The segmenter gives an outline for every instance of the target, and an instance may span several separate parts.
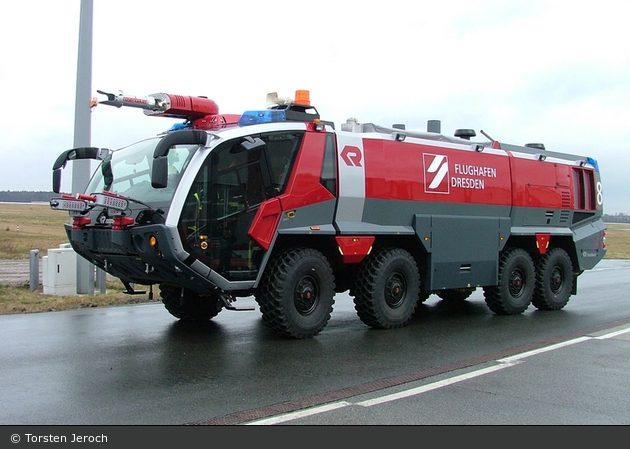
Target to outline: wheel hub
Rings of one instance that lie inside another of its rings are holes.
[[[385,288],[385,298],[388,305],[392,308],[396,308],[400,306],[404,300],[406,293],[406,286],[404,278],[398,273],[394,273],[388,278]]]
[[[300,280],[295,289],[294,302],[297,310],[300,314],[305,315],[311,313],[316,308],[318,301],[318,289],[316,281],[310,277],[305,277]]]
[[[557,293],[562,289],[563,281],[561,270],[557,267],[555,267],[551,274],[550,279],[550,286],[551,290],[555,293]]]
[[[519,297],[523,293],[524,285],[524,273],[520,270],[513,270],[510,275],[509,286],[509,290],[512,296]]]

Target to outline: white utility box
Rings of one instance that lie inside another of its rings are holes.
[[[43,293],[46,294],[63,296],[68,295],[75,295],[77,288],[76,272],[77,258],[77,253],[69,246],[62,245],[58,248],[52,249],[48,249],[47,256],[42,257],[42,273]]]

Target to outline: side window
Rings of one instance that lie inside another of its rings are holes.
[[[171,148],[168,154],[168,188],[175,189],[187,164],[189,161],[191,155],[197,147],[195,146],[187,145],[185,146],[178,146]]]
[[[240,148],[240,138],[235,141],[229,142],[215,149],[211,156],[212,172],[210,177],[212,184],[212,194],[210,199],[211,203],[221,205],[221,210],[216,217],[224,217],[242,210],[251,210],[257,206],[266,199],[261,168],[261,150],[257,149],[249,151]]]
[[[267,146],[267,153],[271,183],[275,194],[283,192],[285,187],[298,150],[300,148],[304,132],[300,131],[283,131],[279,132],[267,133],[260,136]]]
[[[184,170],[190,158],[191,153],[197,148],[190,145],[182,146],[174,146],[176,147],[171,148],[168,154],[168,167],[169,175],[177,175],[181,174]]]
[[[320,178],[320,182],[329,192],[335,196],[337,195],[336,182],[336,171],[337,173],[336,163],[337,159],[335,153],[335,141],[334,134],[328,133],[326,137],[324,156]]]

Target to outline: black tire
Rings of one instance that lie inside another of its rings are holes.
[[[321,332],[329,321],[333,308],[335,291],[334,276],[328,260],[319,251],[308,248],[297,248],[285,251],[273,259],[262,279],[260,288],[256,298],[261,310],[263,320],[268,327],[283,335],[299,339],[311,338]]]
[[[560,310],[567,304],[573,291],[574,280],[573,267],[571,260],[566,251],[561,248],[553,248],[543,255],[539,256],[537,263],[537,280],[532,301],[532,303],[538,310]]]
[[[463,301],[470,297],[476,289],[474,286],[469,288],[462,288],[441,290],[436,292],[437,296],[443,300],[448,301]]]
[[[358,274],[354,297],[355,309],[361,321],[372,328],[389,329],[402,327],[408,323],[413,316],[419,300],[420,292],[420,282],[417,264],[411,254],[401,248],[386,248],[378,251],[363,261]]]
[[[501,256],[499,263],[498,286],[484,287],[484,295],[487,306],[495,313],[501,315],[513,315],[523,313],[529,306],[532,300],[535,284],[535,270],[533,260],[525,250],[517,248],[512,248],[504,252]]]
[[[159,286],[161,299],[165,307],[171,315],[184,321],[192,321],[199,322],[208,321],[215,317],[223,308],[223,304],[217,294],[206,294],[202,295],[188,289],[173,285],[161,284]]]

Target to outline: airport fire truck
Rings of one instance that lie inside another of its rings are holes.
[[[307,91],[297,91],[292,99],[269,93],[267,108],[223,115],[215,102],[207,98],[157,93],[145,97],[97,91],[106,97],[100,104],[140,108],[147,115],[183,119],[166,132],[116,150],[94,147],[65,150],[53,164],[53,190],[60,195],[50,202],[52,209],[70,211],[65,227],[70,244],[79,255],[106,272],[120,279],[132,295],[136,284],[158,287],[164,307],[178,320],[209,321],[224,309],[241,310],[236,300],[254,296],[265,324],[280,334],[294,338],[310,338],[321,332],[329,322],[337,293],[349,292],[359,319],[369,328],[392,329],[409,324],[419,304],[434,294],[443,301],[464,301],[479,287],[491,312],[501,315],[521,314],[531,305],[540,310],[561,310],[576,292],[578,275],[592,268],[606,255],[602,184],[597,162],[593,158],[546,150],[543,144],[512,145],[497,141],[481,130],[484,139],[476,142],[474,129],[457,129],[453,137],[442,134],[440,121],[428,120],[426,131],[410,131],[403,123],[385,127],[351,118],[339,126],[321,119]],[[84,192],[60,194],[62,168],[79,158],[101,161]]]

